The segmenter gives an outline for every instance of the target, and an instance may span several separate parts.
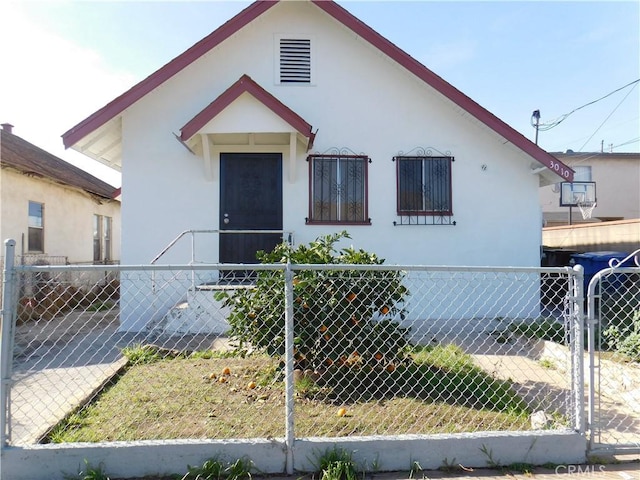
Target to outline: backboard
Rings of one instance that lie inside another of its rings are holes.
[[[596,182],[562,182],[560,190],[560,207],[576,207],[582,204],[583,205],[586,203],[595,204],[597,200],[596,195]]]

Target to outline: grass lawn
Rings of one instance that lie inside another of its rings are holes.
[[[128,352],[129,366],[90,404],[69,416],[49,434],[48,442],[89,442],[157,439],[283,437],[285,433],[285,399],[283,373],[280,361],[265,355],[242,357],[200,352],[189,357],[165,358],[133,349]],[[392,371],[365,371],[344,367],[337,367],[312,380],[305,377],[296,384],[295,417],[295,433],[297,437],[326,436],[452,433],[489,430],[525,430],[529,428],[529,412],[522,400],[514,394],[508,383],[497,380],[475,366],[471,358],[455,346],[414,348],[407,357],[407,361]]]

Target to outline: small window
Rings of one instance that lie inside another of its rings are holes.
[[[44,204],[36,202],[29,201],[28,208],[28,251],[36,253],[44,253]]]
[[[352,155],[310,155],[308,159],[310,166],[310,212],[307,223],[322,223],[371,224],[368,216],[367,167],[370,160],[368,156]]]
[[[97,215],[93,215],[93,261],[107,263],[112,259],[112,218],[107,216]]]
[[[574,171],[574,179],[573,177],[574,182],[592,182],[592,171],[591,166],[571,166]]]
[[[452,157],[402,156],[395,157],[397,171],[397,215],[452,215],[451,170]]]
[[[277,37],[277,45],[279,53],[278,57],[279,61],[278,66],[278,83],[283,84],[311,84],[312,80],[312,73],[311,42],[311,38],[297,38]]]

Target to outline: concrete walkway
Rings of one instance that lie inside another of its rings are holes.
[[[526,472],[512,470],[478,469],[459,469],[451,471],[419,471],[414,473],[406,472],[383,473],[372,475],[370,480],[432,480],[455,479],[510,480],[554,480],[565,479],[624,480],[640,480],[640,464],[636,461],[610,464],[570,465],[559,465],[552,468],[546,468],[538,467]]]

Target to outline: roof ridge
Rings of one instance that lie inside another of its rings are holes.
[[[0,158],[1,163],[18,169],[22,171],[28,171],[86,191],[104,198],[113,198],[113,194],[118,188],[75,165],[59,157],[13,133],[8,132],[4,130],[0,130],[2,138],[1,145],[2,150],[11,150],[21,161],[15,161],[4,151]],[[53,165],[42,164],[42,159],[25,157],[25,153],[31,153],[31,157],[46,157]],[[75,176],[80,178],[83,182],[74,181],[64,177],[65,170]]]

